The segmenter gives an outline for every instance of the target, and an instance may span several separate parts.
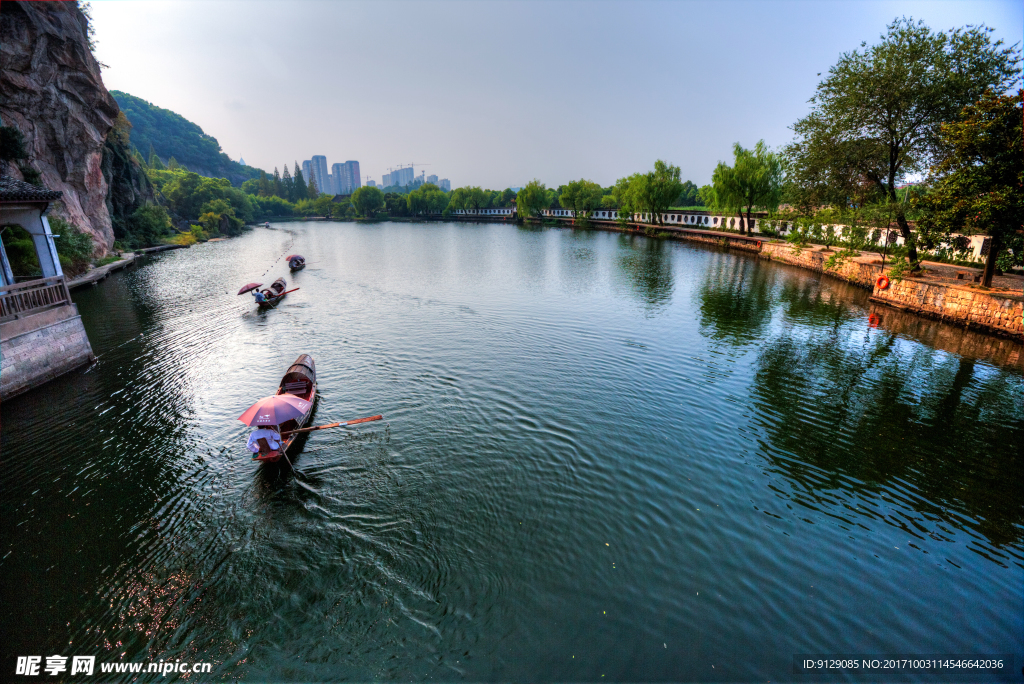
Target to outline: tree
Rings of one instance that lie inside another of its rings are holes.
[[[441,214],[448,205],[449,200],[447,194],[432,183],[426,183],[410,193],[406,199],[409,213],[414,215],[433,214]]]
[[[559,202],[562,207],[572,211],[574,218],[581,218],[585,221],[591,211],[600,206],[601,197],[603,192],[600,185],[590,180],[582,179],[569,183],[561,188],[561,193],[559,197]]]
[[[934,190],[915,202],[925,211],[918,223],[924,236],[942,234],[948,240],[953,232],[986,233],[991,236],[982,283],[990,288],[997,260],[1003,248],[1013,245],[1013,261],[1020,262],[1024,240],[1024,152],[1022,90],[1012,96],[994,94],[990,90],[976,103],[965,108],[961,120],[942,125],[936,162],[928,174]]]
[[[487,197],[484,190],[477,186],[470,186],[464,189],[465,193],[465,208],[467,211],[478,212],[484,207]]]
[[[308,192],[308,188],[296,160],[294,165],[293,186],[294,196],[289,198],[293,203],[309,197]]]
[[[272,194],[282,198],[286,197],[283,186],[282,180],[277,168],[275,166],[272,184]]]
[[[316,184],[315,178],[311,174],[311,176],[308,182],[307,190],[307,194],[309,199],[315,200],[320,194],[319,190]]]
[[[375,187],[369,186],[362,186],[354,191],[351,197],[352,204],[360,216],[371,218],[384,207],[384,195],[380,190]],[[295,175],[299,176],[298,171]]]
[[[612,191],[612,195],[619,206],[620,222],[628,221],[635,213],[650,213],[655,221],[662,225],[662,215],[680,194],[683,186],[680,180],[680,169],[661,160],[657,160],[653,171],[643,174],[637,173],[617,181]]]
[[[734,144],[734,163],[732,167],[720,162],[711,176],[713,192],[706,197],[713,203],[708,206],[714,211],[738,212],[740,216],[740,233],[745,232],[742,211],[746,209],[746,230],[753,229],[751,213],[755,206],[763,207],[771,212],[777,209],[781,198],[783,185],[783,165],[781,156],[770,151],[762,140],[757,143],[753,149],[745,149],[738,143]]]
[[[292,180],[287,164],[283,165],[283,172],[281,182],[281,194],[278,196],[286,200],[290,200],[294,192]]]
[[[524,187],[519,191],[516,197],[516,208],[518,216],[522,219],[540,216],[543,209],[547,206],[548,200],[548,194],[544,184],[534,178]]]
[[[854,186],[866,178],[895,208],[895,220],[909,249],[908,258],[916,266],[917,252],[903,204],[896,202],[896,186],[909,174],[924,170],[939,152],[941,124],[955,120],[962,108],[978,100],[988,88],[1001,94],[1019,79],[1019,52],[1016,47],[1002,48],[1002,41],[991,41],[991,28],[975,26],[934,33],[922,22],[906,18],[893,20],[878,44],[842,54],[811,98],[812,112],[792,126],[797,138],[786,150],[797,187],[801,188],[805,205],[845,204]]]
[[[389,216],[395,217],[406,216],[408,213],[408,208],[406,198],[399,193],[392,192],[384,193],[384,206]]]
[[[258,182],[258,196],[265,197],[272,195],[271,184],[268,179],[265,171],[261,170]]]

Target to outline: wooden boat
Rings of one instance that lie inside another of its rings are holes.
[[[313,415],[316,392],[316,374],[314,360],[307,354],[301,354],[289,368],[281,380],[277,394],[291,394],[309,402],[309,409],[297,419],[288,420],[278,426],[281,433],[306,427]],[[295,457],[290,448],[303,433],[284,436],[281,450],[271,450],[264,439],[259,440],[261,451],[253,455],[252,460],[271,463],[279,461],[282,457],[282,449],[291,458]]]
[[[304,257],[296,254],[297,255],[291,255],[287,258],[289,265],[290,270],[293,272],[300,270],[305,267],[306,263]]]
[[[282,277],[274,281],[269,288],[263,290],[262,292],[266,298],[265,301],[257,303],[260,309],[271,309],[286,295],[286,280]]]

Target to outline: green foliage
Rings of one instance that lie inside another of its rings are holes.
[[[700,189],[690,180],[684,182],[680,193],[674,202],[672,206],[688,208],[693,207],[704,206],[700,193]]]
[[[625,178],[618,179],[611,193],[619,208],[619,221],[622,226],[627,225],[627,217],[637,213],[650,213],[655,221],[661,222],[661,215],[681,194],[683,185],[680,179],[680,169],[661,160],[657,160],[653,171],[643,174],[637,173]]]
[[[261,197],[257,197],[253,195],[249,195],[250,201],[256,204],[257,208],[255,214],[257,219],[264,219],[274,217],[279,217],[292,216],[296,214],[296,206],[290,202],[277,196]]]
[[[168,159],[173,156],[181,164],[191,169],[227,178],[237,185],[246,179],[255,177],[260,170],[231,161],[222,151],[216,139],[204,133],[202,128],[173,112],[156,106],[142,99],[114,89],[111,93],[132,125],[130,135],[131,143],[141,150],[150,150],[161,158]],[[149,154],[150,166],[153,166],[153,154]]]
[[[449,201],[449,195],[432,183],[427,183],[409,193],[407,197],[407,209],[413,215],[440,214],[447,208]]]
[[[232,215],[245,222],[253,220],[256,210],[256,206],[245,193],[231,185],[229,180],[221,178],[206,178],[192,172],[170,172],[174,175],[162,185],[162,194],[176,214],[188,220],[196,220],[203,211],[203,206],[208,202],[218,199],[225,200],[233,210]],[[158,184],[154,178],[154,185]]]
[[[591,211],[599,207],[603,191],[600,185],[590,180],[582,179],[576,181],[572,181],[560,188],[559,203],[562,207],[571,210],[574,218],[582,218],[585,223]]]
[[[773,211],[777,209],[781,198],[784,179],[782,155],[771,152],[762,139],[751,149],[745,149],[738,142],[734,146],[734,163],[732,167],[720,162],[712,175],[712,192],[699,193],[700,197],[711,202],[708,206],[712,210],[726,213],[741,212],[745,209],[747,213],[746,229],[752,229],[751,213],[755,205]],[[739,231],[744,232],[742,222]]]
[[[91,235],[83,231],[59,216],[49,216],[48,221],[53,235],[61,235],[54,242],[62,268],[66,276],[74,277],[88,270],[94,251],[94,242]],[[35,263],[35,269],[38,270],[38,259],[32,246],[31,260]],[[31,237],[23,230],[25,238],[28,238],[31,246]]]
[[[154,204],[147,204],[138,208],[127,220],[127,235],[118,237],[124,240],[134,247],[142,247],[157,244],[168,234],[172,231],[171,223],[166,209],[162,206]]]
[[[992,255],[995,259],[1003,247],[1015,247],[1010,263],[1022,257],[1021,232],[1024,213],[1024,139],[1022,91],[1010,96],[998,96],[988,91],[977,103],[964,108],[960,119],[942,126],[940,134],[941,147],[938,158],[929,175],[934,190],[915,199],[913,204],[925,211],[919,222],[922,236],[929,241],[948,240],[953,232],[990,234],[994,241]],[[992,268],[987,268],[983,285],[990,286]]]
[[[375,214],[382,210],[384,206],[384,194],[377,187],[364,186],[356,189],[351,198],[352,203],[359,215],[365,218],[373,218]]]
[[[547,206],[548,200],[548,192],[544,184],[536,179],[533,179],[519,191],[516,199],[517,213],[520,218],[524,219],[541,216],[543,209]]]
[[[7,163],[27,158],[28,154],[25,145],[23,136],[18,128],[11,126],[0,126],[0,162]]]
[[[979,99],[988,88],[1000,94],[1019,79],[1019,51],[1014,47],[1001,49],[1001,41],[991,41],[989,27],[975,26],[935,33],[922,23],[904,18],[892,22],[878,44],[843,54],[817,88],[810,114],[793,125],[797,140],[785,149],[793,184],[793,201],[803,206],[861,204],[885,197],[897,200],[896,186],[907,174],[922,171],[941,149],[941,124],[957,119],[961,109]],[[912,238],[904,206],[894,202],[895,219],[905,240]],[[910,243],[909,259],[916,263],[916,247]]]

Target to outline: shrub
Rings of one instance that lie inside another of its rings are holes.
[[[54,240],[62,269],[67,277],[74,277],[88,270],[93,255],[94,245],[92,236],[82,231],[61,217],[52,215],[49,220],[52,233],[61,236]]]

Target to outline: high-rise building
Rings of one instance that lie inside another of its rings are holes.
[[[411,167],[406,167],[393,170],[390,175],[390,185],[405,186],[411,184],[414,178],[414,169]]]
[[[332,172],[332,176],[334,180],[334,194],[350,194],[351,191],[347,189],[347,179],[343,164],[339,163],[336,163],[331,166]]]
[[[377,187],[377,185],[376,181],[372,179],[368,179],[367,182],[367,186],[370,187]]]
[[[391,175],[393,175],[389,173],[383,175],[382,180],[382,187],[386,188],[391,186]]]
[[[436,175],[430,175],[426,177],[426,182],[432,184],[437,185],[438,181],[438,176]]]
[[[312,171],[312,165],[310,160],[305,160],[307,161],[302,162],[302,171],[303,179],[304,183],[308,186],[310,180],[313,176]]]
[[[314,155],[311,159],[312,171],[315,178],[318,191],[322,193],[330,193],[332,192],[328,177],[329,176],[326,158],[324,155]]]
[[[449,179],[441,179],[439,182],[439,187],[446,192],[451,192],[451,184]]]
[[[354,160],[349,160],[345,162],[345,166],[347,173],[347,177],[349,184],[348,189],[348,193],[354,192],[358,188],[362,186],[359,162]]]

